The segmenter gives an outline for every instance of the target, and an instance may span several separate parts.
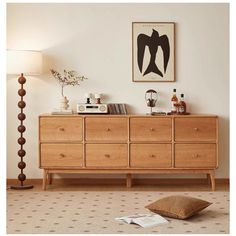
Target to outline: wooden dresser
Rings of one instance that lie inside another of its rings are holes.
[[[120,173],[126,174],[127,187],[131,187],[132,183],[132,174],[177,173],[205,173],[214,191],[215,187],[215,182],[214,171],[218,166],[218,120],[217,116],[209,115],[194,115],[180,116],[182,115],[160,116],[130,115],[43,115],[39,116],[39,166],[44,170],[43,187],[45,190],[47,182],[51,183],[52,173],[110,173],[108,174]]]

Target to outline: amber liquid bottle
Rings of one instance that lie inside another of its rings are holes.
[[[171,113],[176,113],[177,111],[176,103],[177,104],[178,103],[178,99],[176,95],[176,89],[173,89],[173,95],[171,99]]]
[[[179,113],[181,114],[185,114],[186,112],[186,103],[184,101],[184,94],[181,94],[181,96],[179,104]]]

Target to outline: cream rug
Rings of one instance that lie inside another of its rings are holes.
[[[229,233],[229,196],[228,192],[165,192],[143,191],[65,191],[57,192],[9,191],[7,199],[8,206],[7,209],[7,234],[39,233],[44,234],[48,233],[69,234],[75,233],[80,234],[92,233],[95,234],[148,234],[157,234],[161,233],[166,234],[203,234],[207,233],[216,234],[220,234]],[[115,220],[114,218],[137,213],[150,213],[143,207],[147,204],[163,197],[177,194],[190,196],[200,198],[214,203],[197,215],[187,220],[178,220],[167,218],[169,224],[162,225],[151,228],[143,228],[133,224],[129,225]]]

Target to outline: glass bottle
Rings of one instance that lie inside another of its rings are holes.
[[[179,113],[181,114],[185,114],[186,112],[186,104],[184,100],[184,94],[181,94],[181,96],[179,104]]]
[[[173,89],[173,94],[171,100],[171,113],[176,113],[177,111],[177,107],[176,106],[178,102],[178,99],[176,95],[176,89]]]

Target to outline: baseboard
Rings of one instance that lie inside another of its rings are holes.
[[[53,178],[53,183],[58,184],[68,184],[66,185],[76,184],[93,186],[96,185],[125,185],[126,181],[126,179],[116,178],[106,178],[108,179],[102,178],[97,179],[89,178],[55,178],[54,180]],[[207,183],[207,179],[191,178],[192,179],[180,178],[159,179],[149,178],[136,178],[138,179],[133,179],[133,184],[136,185],[178,185],[205,184]],[[23,183],[28,184],[42,184],[42,179],[28,179]],[[229,179],[216,178],[216,184],[223,184],[229,186]],[[19,183],[18,179],[7,179],[7,185],[14,185]]]

